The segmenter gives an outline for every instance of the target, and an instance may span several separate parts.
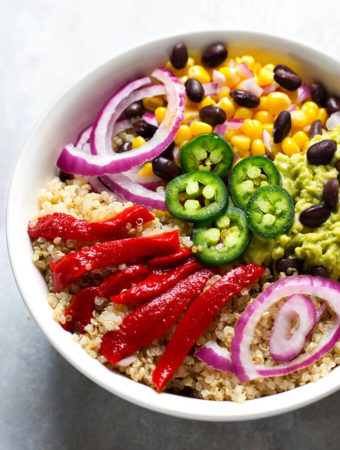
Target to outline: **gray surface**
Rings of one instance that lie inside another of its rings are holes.
[[[29,315],[19,294],[10,271],[4,237],[4,221],[1,220],[0,287],[2,308],[0,321],[0,450],[23,449],[204,449],[335,449],[339,447],[340,392],[318,403],[293,413],[266,420],[233,424],[192,422],[163,416],[137,407],[117,398],[98,387],[81,375],[59,356],[47,341]],[[75,82],[81,75],[119,50],[139,41],[193,28],[215,27],[256,29],[291,37],[318,47],[340,57],[340,40],[338,20],[340,11],[337,1],[288,1],[280,3],[271,1],[239,1],[205,0],[158,2],[148,0],[117,2],[119,9],[114,7],[115,1],[97,0],[69,1],[61,0],[3,0],[0,4],[0,46],[1,68],[0,137],[1,141],[0,166],[1,219],[5,216],[5,198],[11,171],[30,130],[43,111],[67,84]],[[334,8],[336,13],[328,14]]]

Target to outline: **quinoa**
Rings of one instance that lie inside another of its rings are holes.
[[[326,376],[336,365],[340,364],[340,342],[328,353],[308,367],[285,376],[256,379],[242,384],[235,375],[216,370],[208,366],[193,356],[196,350],[210,340],[214,340],[229,351],[234,332],[234,326],[247,305],[253,301],[272,281],[272,276],[268,268],[261,279],[248,288],[245,288],[226,305],[198,341],[167,386],[167,390],[179,394],[210,400],[229,400],[241,403],[248,400],[289,390]],[[111,366],[99,352],[102,337],[105,332],[118,329],[124,318],[132,310],[125,305],[113,303],[105,298],[96,298],[92,321],[86,326],[84,334],[73,333],[73,339],[80,344],[89,355],[107,366],[109,370],[119,371],[133,380],[153,387],[152,374],[174,330],[174,327],[164,336],[139,350],[130,358],[128,366]],[[56,176],[39,193],[39,212],[33,220],[54,212],[63,212],[88,221],[98,221],[108,219],[133,204],[117,201],[114,196],[105,191],[99,194],[90,191],[90,187],[85,178],[77,177],[64,183]],[[99,284],[104,277],[117,270],[123,270],[125,265],[93,271],[89,280],[76,281],[60,293],[54,294],[49,261],[56,261],[68,253],[85,246],[70,240],[64,242],[58,237],[52,242],[40,237],[32,242],[33,250],[33,262],[42,273],[49,287],[48,302],[51,307],[54,320],[63,324],[70,318],[64,314],[77,291],[88,285]],[[141,225],[130,230],[130,236],[145,236],[178,229],[180,236],[181,246],[195,250],[191,238],[191,225],[172,218],[167,212],[154,211],[156,219],[150,223]],[[269,366],[274,364],[269,352],[268,344],[274,319],[282,301],[276,304],[265,313],[257,325],[254,339],[251,346],[253,361],[258,364],[265,364]],[[323,315],[311,338],[305,345],[303,352],[311,351],[331,322],[333,314],[327,310]],[[317,298],[311,298],[316,308],[320,307],[322,301]],[[218,279],[219,275],[215,275],[206,285],[212,284]]]

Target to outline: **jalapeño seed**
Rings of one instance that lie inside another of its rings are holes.
[[[200,103],[203,98],[204,94],[204,89],[200,81],[194,78],[189,78],[185,83],[186,94],[190,100],[196,103]]]
[[[214,127],[215,126],[224,123],[226,119],[226,114],[224,110],[216,106],[210,105],[208,105],[201,109],[200,108],[199,114],[200,118],[202,121],[207,123]]]
[[[329,218],[330,212],[329,208],[327,206],[320,204],[314,205],[308,208],[301,212],[299,219],[303,225],[311,228],[315,228],[319,226],[323,223]]]
[[[289,133],[292,124],[291,120],[291,116],[290,112],[286,111],[282,111],[277,117],[275,120],[273,128],[273,137],[274,143],[278,143],[282,141]]]
[[[219,65],[224,62],[228,55],[228,52],[224,44],[220,43],[216,43],[211,45],[205,49],[202,55],[202,63],[207,66],[210,67],[215,67]]]
[[[323,199],[325,203],[330,209],[334,209],[338,205],[339,199],[339,182],[337,178],[332,178],[327,180],[326,180],[323,185]]]
[[[260,101],[259,97],[247,91],[236,89],[238,90],[231,90],[230,95],[237,104],[244,107],[253,108],[257,107],[259,105]]]
[[[311,139],[315,136],[318,135],[322,135],[322,129],[321,120],[317,119],[311,125],[310,131],[309,132],[309,136]]]
[[[309,162],[314,165],[324,165],[330,163],[336,151],[337,146],[336,141],[329,139],[325,139],[314,144],[308,149],[307,154],[307,158]]]
[[[181,69],[185,67],[187,63],[188,57],[188,51],[186,45],[183,43],[178,43],[172,47],[170,54],[170,61],[173,67],[177,69]]]

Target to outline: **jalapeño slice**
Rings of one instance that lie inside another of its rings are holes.
[[[231,148],[227,141],[215,133],[210,133],[201,135],[195,138],[182,147],[180,154],[180,165],[185,172],[189,172],[195,170],[201,170],[214,173],[223,179],[229,172],[233,163],[233,153]]]
[[[249,228],[261,236],[268,238],[274,238],[288,231],[293,223],[294,219],[294,203],[289,193],[283,188],[279,186],[264,186],[256,190],[248,203],[246,210],[246,216]]]
[[[280,175],[278,170],[274,164],[269,158],[261,156],[252,156],[244,159],[237,163],[231,172],[228,182],[230,191],[234,204],[238,207],[244,210],[253,194],[258,187],[270,185],[280,185]]]
[[[192,171],[179,176],[170,181],[167,186],[165,196],[167,206],[170,213],[175,217],[183,221],[196,222],[200,222],[208,220],[212,220],[223,212],[227,208],[228,202],[227,190],[222,180],[216,175],[210,172],[198,171]]]
[[[232,206],[229,206],[224,214],[213,221],[209,221],[201,224],[195,224],[193,230],[193,244],[199,248],[195,255],[201,261],[206,264],[218,266],[227,264],[235,260],[244,252],[248,245],[250,240],[250,232],[248,228],[244,212],[240,209]],[[203,250],[199,249],[203,246]]]

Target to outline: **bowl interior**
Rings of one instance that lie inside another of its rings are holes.
[[[86,76],[64,94],[42,118],[27,143],[19,160],[13,177],[8,201],[7,222],[8,247],[12,266],[16,281],[27,306],[40,327],[57,350],[73,365],[92,380],[113,393],[132,402],[163,413],[192,419],[224,421],[256,419],[285,412],[305,405],[323,397],[338,389],[340,384],[340,367],[332,371],[326,378],[288,392],[249,401],[242,405],[229,402],[217,402],[188,398],[165,393],[157,394],[150,388],[109,370],[88,355],[52,318],[52,311],[47,302],[48,290],[43,278],[32,262],[31,244],[26,231],[28,221],[38,210],[38,192],[56,173],[55,164],[61,148],[66,144],[73,141],[80,131],[93,122],[96,114],[106,99],[122,84],[141,75],[148,74],[153,68],[164,64],[171,46],[183,40],[197,54],[207,44],[217,41],[227,42],[230,55],[252,52],[259,60],[269,60],[289,64],[303,74],[306,80],[317,79],[323,81],[329,90],[336,93],[337,81],[340,77],[340,63],[325,54],[290,41],[257,33],[216,31],[207,31],[166,38],[140,46],[115,57]]]

